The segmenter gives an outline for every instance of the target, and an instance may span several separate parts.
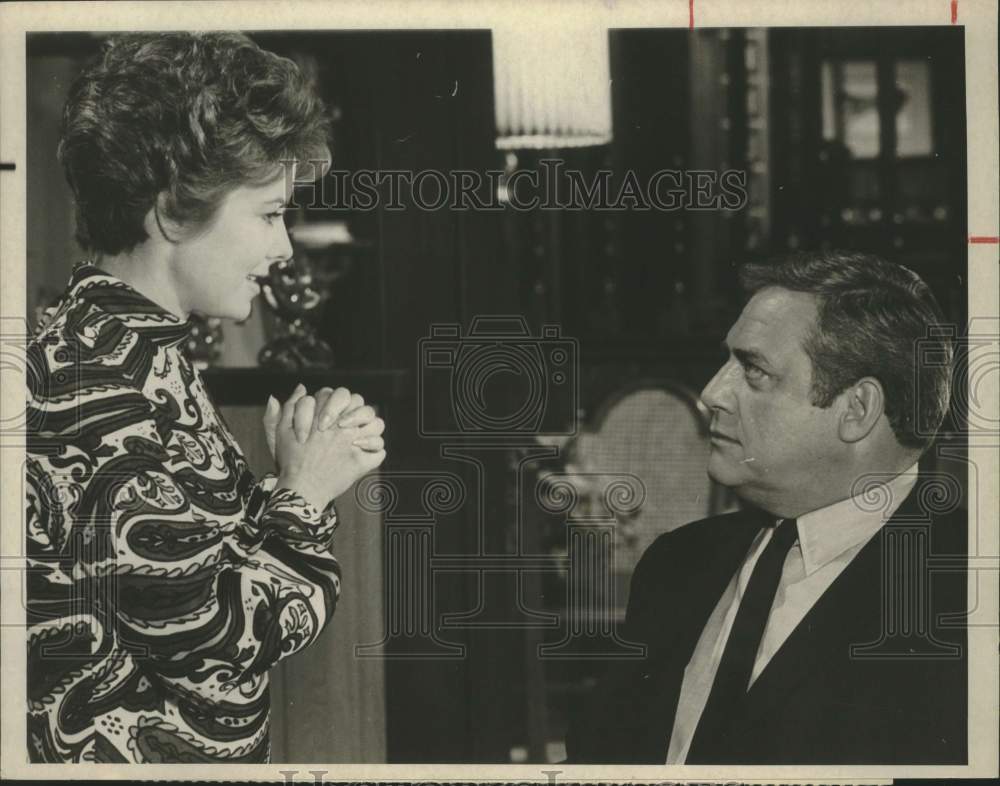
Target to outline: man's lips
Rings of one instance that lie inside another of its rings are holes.
[[[710,431],[710,438],[715,441],[734,444],[740,444],[738,440],[714,429]]]

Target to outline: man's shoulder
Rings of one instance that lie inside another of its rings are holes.
[[[907,531],[917,534],[925,530],[930,538],[930,549],[934,554],[959,556],[967,553],[970,519],[970,513],[964,502],[962,486],[958,478],[947,472],[935,471],[921,471],[912,488],[887,523],[888,528],[901,533]]]
[[[647,548],[642,557],[644,561],[657,563],[669,560],[683,559],[693,551],[705,555],[707,549],[717,550],[719,546],[734,541],[749,541],[762,525],[762,515],[757,510],[738,510],[690,522],[658,536]]]
[[[632,575],[629,597],[629,613],[630,633],[636,641],[657,642],[677,651],[678,637],[693,635],[702,628],[715,602],[732,575],[760,527],[760,517],[749,511],[738,511],[691,522],[658,537],[644,552]]]

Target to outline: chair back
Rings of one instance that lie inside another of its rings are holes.
[[[660,534],[732,507],[728,494],[707,476],[706,467],[709,450],[709,412],[693,392],[678,383],[661,380],[648,380],[634,383],[614,393],[597,409],[572,445],[572,462],[580,471],[590,473],[627,473],[638,478],[645,493],[645,501],[635,514],[618,522],[616,538],[615,571],[629,574],[643,552]]]

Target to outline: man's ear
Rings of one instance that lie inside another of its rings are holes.
[[[841,394],[844,398],[845,407],[839,423],[839,435],[842,440],[851,443],[857,442],[867,437],[883,414],[885,402],[883,389],[879,381],[871,377],[864,377]]]
[[[169,218],[166,209],[167,196],[165,192],[160,192],[153,205],[147,213],[144,219],[144,227],[149,237],[161,237],[169,243],[173,244],[178,242],[182,236],[182,228],[179,223]]]

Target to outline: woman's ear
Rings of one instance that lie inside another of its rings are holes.
[[[845,397],[845,408],[839,423],[839,435],[842,440],[852,443],[860,441],[868,436],[884,413],[884,391],[879,381],[871,377],[864,377],[841,394]]]
[[[167,196],[165,192],[160,192],[144,219],[144,228],[150,238],[156,237],[161,238],[172,244],[178,243],[182,235],[182,228],[179,223],[169,218],[166,210]]]

